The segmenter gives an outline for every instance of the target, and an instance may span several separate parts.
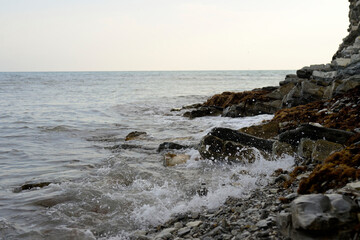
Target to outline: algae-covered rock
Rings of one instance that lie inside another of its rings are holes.
[[[272,122],[265,123],[260,125],[256,125],[248,127],[245,127],[238,130],[241,132],[255,136],[260,138],[269,139],[274,137],[278,135],[279,131],[279,124],[276,122],[272,121]]]

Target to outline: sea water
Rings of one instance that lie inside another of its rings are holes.
[[[238,118],[206,117],[190,120],[181,116],[185,111],[175,112],[170,109],[185,105],[204,102],[211,95],[225,91],[242,91],[267,86],[276,86],[290,71],[193,71],[155,72],[66,72],[0,73],[0,239],[124,239],[134,231],[163,223],[174,214],[190,211],[198,212],[220,206],[228,196],[241,197],[253,189],[266,184],[273,169],[290,167],[294,161],[289,157],[267,162],[259,153],[255,162],[251,164],[226,164],[202,159],[194,147],[179,152],[192,156],[188,162],[174,167],[163,167],[163,154],[155,151],[161,142],[172,142],[194,146],[214,127],[226,127],[237,129],[271,119],[272,115]],[[47,187],[20,191],[19,187],[26,183],[51,182]],[[132,131],[146,132],[143,138],[125,142],[125,136]],[[205,187],[208,192],[206,196],[199,196],[198,191]]]

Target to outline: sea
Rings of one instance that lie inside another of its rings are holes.
[[[272,119],[272,115],[238,118],[204,117],[191,120],[182,116],[186,110],[170,111],[186,105],[205,102],[212,95],[226,91],[243,91],[266,86],[276,86],[292,71],[140,71],[133,72],[0,72],[0,239],[127,239],[134,232],[162,224],[176,214],[190,212],[200,212],[221,206],[229,196],[241,198],[246,196],[250,191],[264,186],[271,180],[270,173],[279,168],[290,168],[294,161],[288,155],[273,161],[266,161],[259,152],[255,162],[230,164],[201,158],[195,146],[214,126],[238,129]],[[186,163],[171,167],[163,166],[164,152],[157,152],[158,145],[164,142],[173,142],[194,147],[175,151],[179,154],[186,154],[191,157]],[[125,142],[125,136],[134,131],[147,132],[138,139]],[[21,190],[21,185],[43,183],[47,186]],[[199,189],[206,188],[207,195],[199,194]]]

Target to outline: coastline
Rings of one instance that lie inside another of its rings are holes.
[[[241,161],[242,158],[235,149],[249,148],[266,144],[272,144],[272,149],[264,148],[264,155],[268,155],[270,160],[274,160],[278,156],[284,154],[292,155],[297,159],[292,173],[279,169],[274,172],[271,183],[261,188],[251,191],[248,197],[239,199],[229,198],[223,206],[215,210],[209,210],[199,213],[186,213],[175,216],[168,222],[146,231],[137,231],[129,238],[134,239],[325,239],[359,239],[360,189],[360,111],[360,30],[359,25],[360,1],[350,0],[350,21],[349,34],[340,46],[330,64],[313,65],[299,69],[295,75],[287,75],[278,87],[266,87],[246,92],[236,93],[225,92],[212,97],[205,103],[183,108],[190,110],[183,116],[192,119],[205,116],[241,117],[262,114],[275,114],[272,120],[260,125],[240,130],[216,129],[203,138],[198,149],[202,158],[226,160]]]

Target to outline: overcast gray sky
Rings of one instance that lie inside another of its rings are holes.
[[[332,56],[347,33],[348,21],[348,1],[343,0],[160,0],[5,0],[0,0],[0,71],[106,71],[157,70],[220,70],[297,69],[309,64],[330,62]]]

